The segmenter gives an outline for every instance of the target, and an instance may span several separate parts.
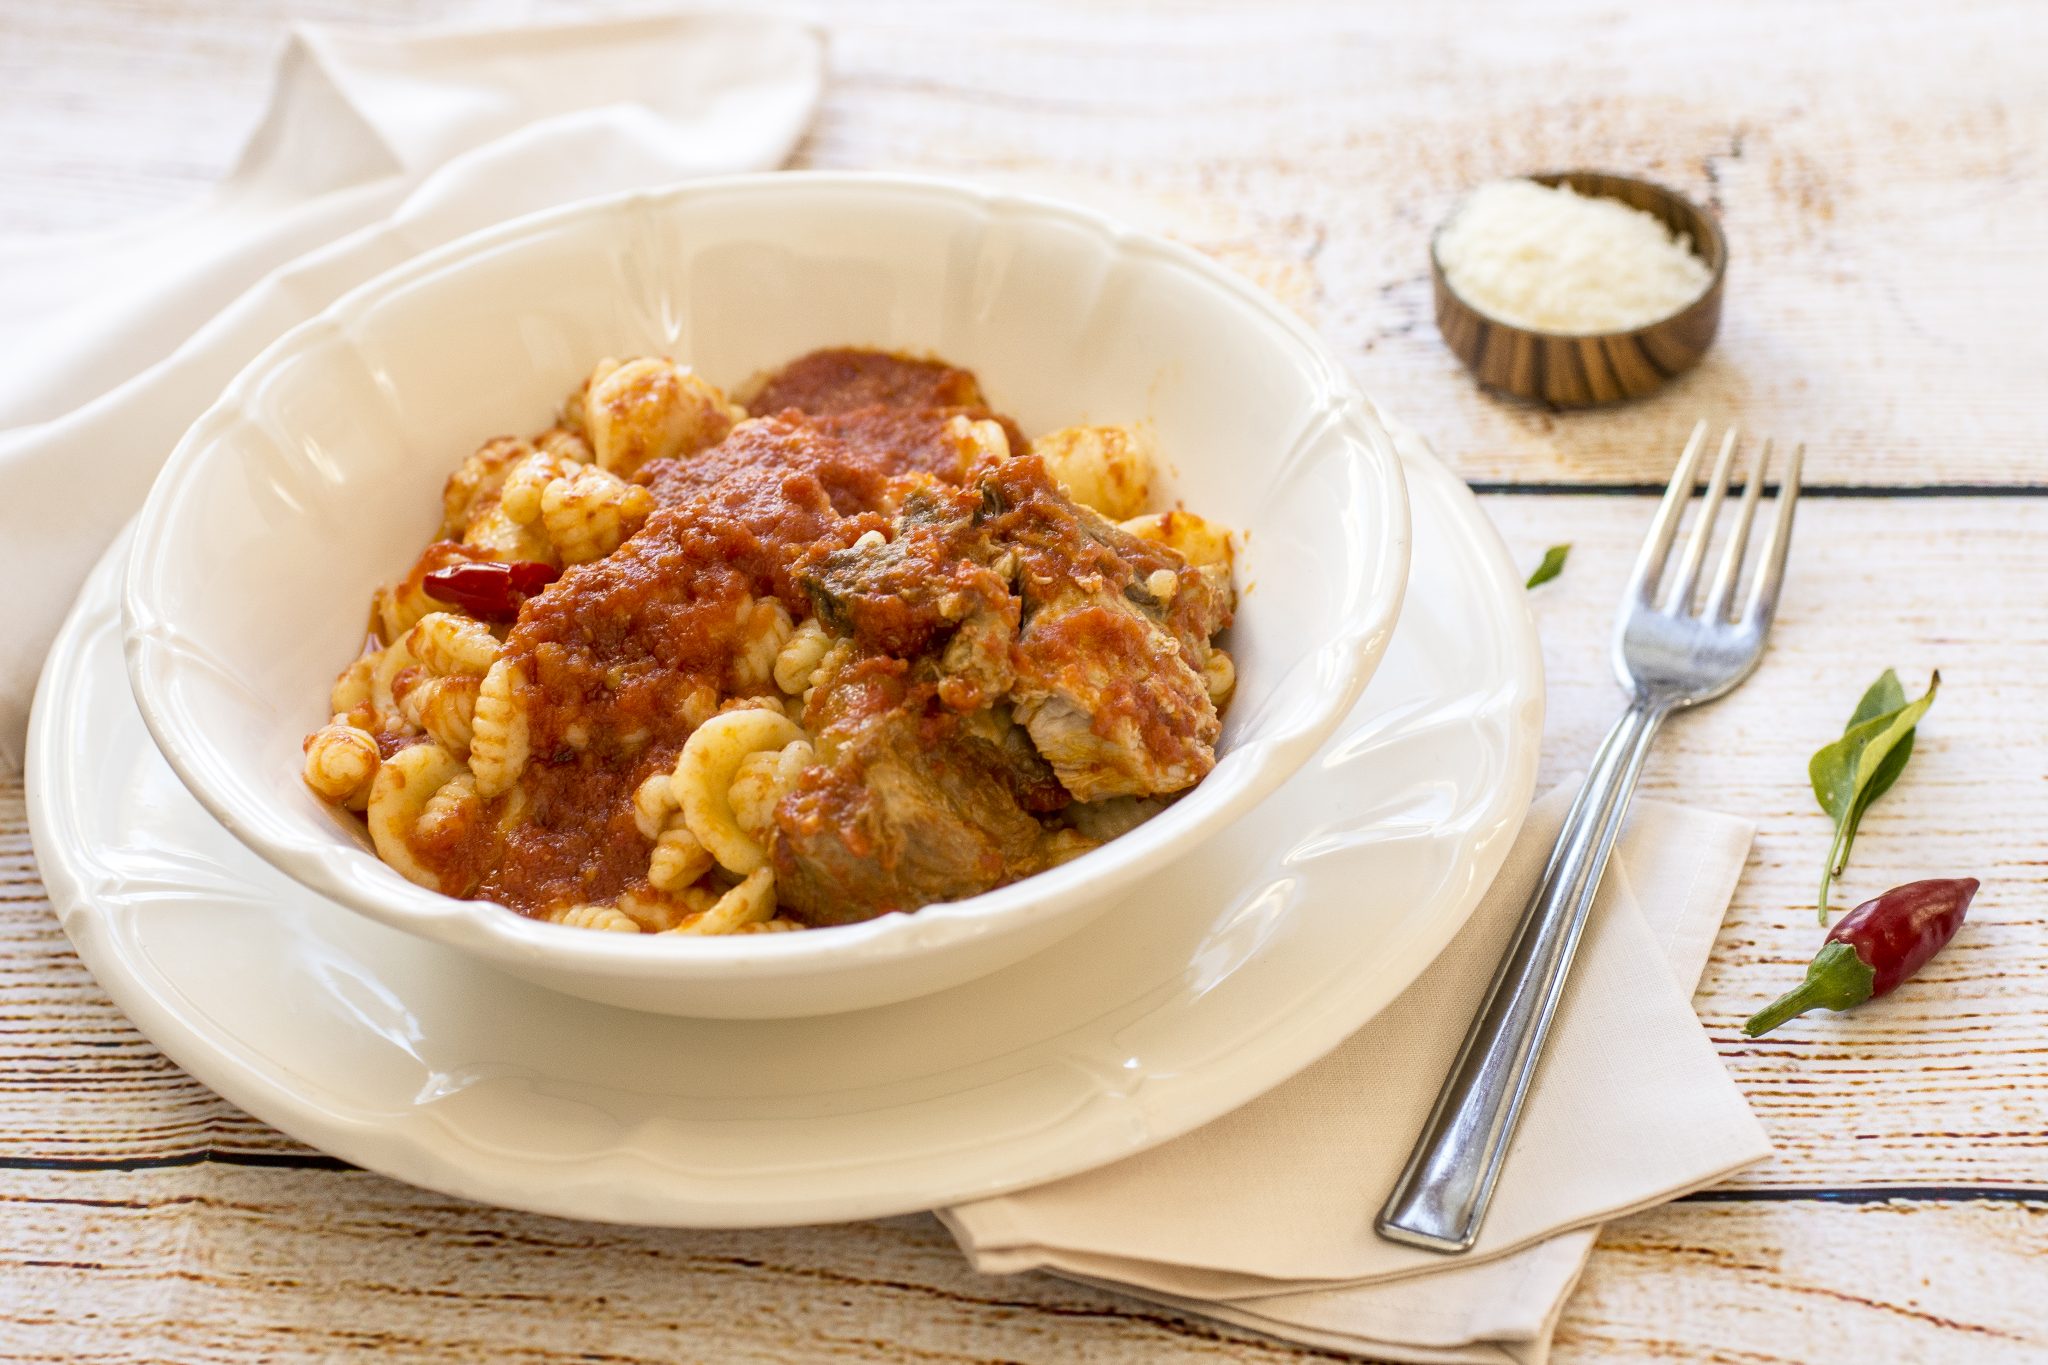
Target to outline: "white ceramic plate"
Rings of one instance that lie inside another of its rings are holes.
[[[1541,719],[1541,659],[1517,573],[1466,488],[1404,440],[1416,531],[1415,567],[1398,634],[1366,695],[1312,762],[1256,809],[1055,948],[967,987],[881,1009],[817,1020],[699,1021],[616,1010],[538,988],[324,902],[244,849],[197,806],[147,738],[128,689],[120,653],[119,548],[90,581],[45,669],[32,726],[28,792],[36,855],[65,929],[104,988],[175,1061],[253,1115],[350,1162],[450,1194],[564,1216],[653,1224],[743,1226],[842,1220],[938,1206],[1057,1178],[1131,1154],[1236,1108],[1322,1056],[1408,986],[1460,926],[1506,852],[1531,799]]]
[[[784,1017],[884,1004],[956,985],[1034,953],[1108,908],[1137,878],[1176,859],[1253,807],[1308,758],[1356,699],[1389,640],[1408,563],[1408,513],[1394,448],[1362,397],[1313,333],[1266,294],[1190,250],[1048,200],[902,176],[783,173],[699,181],[565,207],[476,234],[373,279],[264,351],[181,440],[138,519],[125,598],[130,674],[143,715],[170,764],[221,823],[290,877],[383,923],[465,950],[523,977],[609,1004],[697,1016]],[[1213,516],[1244,534],[1237,575],[1246,592],[1228,639],[1239,677],[1211,775],[1155,820],[1061,867],[966,900],[811,933],[714,938],[626,936],[563,928],[418,888],[376,859],[361,831],[318,801],[298,777],[300,740],[323,721],[334,672],[357,650],[372,586],[399,574],[433,534],[443,481],[459,459],[492,433],[541,429],[570,385],[604,354],[670,353],[727,387],[821,345],[931,350],[975,371],[995,403],[1036,433],[1084,420],[1149,422],[1163,451],[1157,500]]]

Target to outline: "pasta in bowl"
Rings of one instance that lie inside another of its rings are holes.
[[[1266,296],[1193,253],[1062,204],[907,177],[799,173],[708,180],[569,207],[509,223],[403,264],[349,294],[257,356],[174,450],[137,523],[124,586],[127,663],[139,711],[172,770],[224,827],[277,870],[354,913],[543,985],[625,1008],[740,1018],[826,1013],[911,999],[1017,964],[1110,910],[1152,871],[1255,806],[1324,742],[1371,675],[1393,628],[1408,569],[1407,510],[1398,457],[1375,415],[1309,331]],[[349,662],[374,599],[372,659]],[[1089,666],[1118,651],[1145,656],[1143,668]],[[707,932],[782,920],[808,931]],[[755,847],[770,873],[741,894]],[[1192,922],[1242,906],[1187,906]]]
[[[686,367],[660,356],[601,362],[538,435],[488,440],[447,479],[439,533],[406,574],[374,594],[369,640],[333,686],[332,719],[303,742],[303,778],[323,798],[361,815],[379,858],[418,885],[575,928],[704,936],[830,927],[976,895],[1073,859],[1151,817],[1211,772],[1236,669],[1217,641],[1234,608],[1229,532],[1184,509],[1146,512],[1155,465],[1146,433],[1130,426],[1074,426],[1026,441],[1013,420],[989,408],[973,373],[931,359],[829,348],[759,377],[739,404]]]

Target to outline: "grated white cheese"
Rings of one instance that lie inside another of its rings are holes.
[[[1611,199],[1581,195],[1564,186],[1552,188],[1524,178],[1484,184],[1467,197],[1438,238],[1437,255],[1453,292],[1478,311],[1514,326],[1571,335],[1629,331],[1669,317],[1700,296],[1710,283],[1711,270],[1694,252],[1688,234],[1674,234],[1658,217]]]

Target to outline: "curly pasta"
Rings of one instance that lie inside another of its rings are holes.
[[[454,836],[461,824],[475,817],[480,807],[473,774],[463,770],[451,778],[436,791],[421,810],[415,828],[422,839],[444,839]]]
[[[444,486],[444,517],[440,534],[443,539],[463,539],[479,519],[495,505],[501,488],[513,466],[533,451],[526,441],[511,437],[500,437],[487,442],[468,458]]]
[[[675,892],[657,890],[645,892],[635,889],[622,892],[615,903],[616,908],[634,921],[643,933],[660,933],[674,928],[684,921],[709,909],[720,895],[705,886],[691,886]]]
[[[607,357],[597,362],[588,376],[574,387],[567,396],[562,407],[560,428],[587,444],[589,440],[588,411],[587,399],[591,389],[620,367],[621,362],[615,358]]]
[[[337,713],[349,713],[372,705],[372,673],[376,658],[376,654],[364,654],[349,664],[338,676],[330,694],[330,711]]]
[[[525,682],[514,662],[501,657],[483,678],[474,708],[469,762],[476,775],[480,795],[494,798],[510,789],[530,758],[529,725],[520,693]]]
[[[590,463],[596,458],[587,440],[580,430],[572,429],[565,424],[547,430],[535,438],[533,443],[537,449],[567,462],[580,463]]]
[[[523,525],[532,525],[541,519],[543,493],[550,483],[572,475],[583,466],[581,462],[549,449],[541,449],[519,461],[506,477],[499,499],[499,506],[509,518]]]
[[[484,676],[498,659],[502,646],[488,627],[478,621],[449,612],[435,612],[421,619],[406,636],[405,644],[410,653],[429,674],[439,677],[462,675]]]
[[[373,735],[338,718],[315,732],[304,743],[303,777],[308,786],[324,798],[356,811],[364,810],[380,766],[380,750]]]
[[[547,484],[540,496],[540,514],[547,537],[563,565],[584,563],[609,555],[644,522],[654,509],[653,497],[645,487],[633,484],[597,466],[585,465]]]
[[[399,698],[400,711],[407,721],[423,730],[438,743],[452,752],[466,755],[471,746],[475,708],[482,680],[472,674],[422,678],[412,684]]]
[[[411,844],[423,816],[444,787],[467,773],[460,759],[437,744],[418,744],[399,751],[381,764],[370,789],[366,809],[368,829],[379,856],[402,875],[429,889],[444,890],[439,877],[418,858]],[[445,817],[445,809],[436,815]]]
[[[1120,523],[1121,529],[1137,538],[1165,545],[1178,553],[1192,566],[1229,565],[1233,556],[1231,536],[1227,529],[1194,514],[1179,509],[1126,519]]]
[[[726,893],[708,910],[688,918],[667,932],[688,935],[719,935],[735,933],[770,919],[775,909],[773,872],[764,865],[751,872],[736,886]]]
[[[577,904],[558,908],[547,915],[548,922],[568,927],[615,932],[640,933],[642,928],[633,918],[615,907],[606,905]]]
[[[801,696],[810,686],[826,654],[832,647],[833,639],[819,620],[812,616],[795,629],[775,656],[772,667],[773,680],[780,691],[792,697]]]
[[[594,375],[585,392],[581,414],[597,461],[605,470],[629,478],[651,460],[689,455],[718,442],[744,414],[731,406],[721,393],[689,370],[663,358],[641,358]]]
[[[691,731],[698,728],[720,711],[721,703],[717,690],[707,685],[698,685],[686,696],[679,709],[680,718]]]
[[[1236,677],[1234,662],[1229,654],[1221,649],[1212,649],[1202,668],[1202,673],[1206,689],[1213,703],[1219,707],[1226,703],[1235,689]]]
[[[732,672],[734,689],[743,692],[755,691],[775,684],[775,669],[781,653],[793,638],[795,627],[789,612],[780,601],[770,598],[743,607],[741,644],[733,655]]]
[[[378,636],[385,641],[401,639],[423,615],[440,608],[440,604],[427,597],[422,587],[402,583],[379,587],[373,596],[372,617]]]
[[[714,864],[714,858],[679,817],[657,835],[649,863],[648,880],[656,888],[665,891],[680,891],[690,886],[710,871]]]
[[[800,738],[779,749],[749,753],[738,765],[728,791],[728,801],[739,829],[765,846],[772,828],[774,808],[795,786],[803,771],[817,761],[813,746]]]
[[[533,561],[554,564],[558,562],[551,542],[539,527],[517,521],[501,503],[495,502],[476,519],[462,538],[462,545],[485,553],[489,557],[512,561]]]
[[[1050,475],[1077,501],[1113,519],[1131,518],[1141,510],[1148,498],[1154,462],[1150,438],[1136,428],[1121,426],[1072,426],[1040,436],[1031,443],[1031,451],[1042,458]]]
[[[381,729],[405,729],[406,725],[398,701],[398,694],[412,677],[417,676],[421,666],[404,637],[371,656],[369,673],[370,693],[368,704]]]
[[[710,854],[690,831],[678,805],[670,773],[658,772],[645,779],[635,790],[633,804],[635,823],[640,832],[655,844],[650,857],[648,881],[660,891],[680,891],[692,885],[715,865]]]
[[[958,472],[964,479],[978,465],[1006,461],[1012,454],[1007,434],[1000,423],[989,419],[972,420],[964,415],[954,415],[947,423],[946,432],[958,451]]]
[[[691,733],[673,771],[671,785],[690,831],[723,868],[740,875],[749,875],[763,866],[767,854],[760,841],[739,826],[732,807],[731,790],[741,764],[750,754],[777,751],[804,739],[803,731],[784,715],[752,707],[720,713]]]
[[[527,441],[503,436],[482,446],[448,481],[444,489],[444,517],[440,535],[491,556],[512,560],[529,559],[552,563],[552,550],[543,536],[506,504],[506,489],[538,460],[560,465],[559,457],[537,451]]]
[[[669,772],[657,772],[646,778],[636,787],[633,798],[634,819],[640,832],[648,840],[655,840],[668,825],[670,817],[678,813],[679,807],[673,792]]]

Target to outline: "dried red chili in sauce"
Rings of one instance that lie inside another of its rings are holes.
[[[458,607],[475,618],[492,622],[513,621],[525,599],[537,594],[559,576],[560,570],[551,565],[534,561],[490,561],[451,565],[425,574],[421,584],[426,596]]]

